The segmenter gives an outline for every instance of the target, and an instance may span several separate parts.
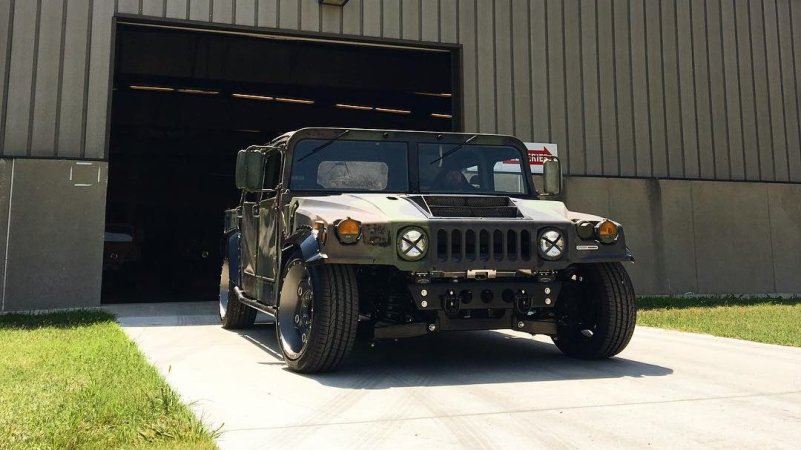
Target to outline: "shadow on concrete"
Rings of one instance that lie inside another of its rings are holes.
[[[328,386],[350,389],[385,389],[395,387],[461,385],[542,381],[664,376],[672,374],[672,369],[618,357],[600,361],[583,361],[564,357],[553,344],[536,341],[524,335],[515,336],[493,331],[443,333],[396,341],[357,342],[348,360],[340,370],[334,373],[314,375],[301,375]],[[283,365],[273,324],[264,324],[236,332],[241,336],[273,357],[262,364]]]

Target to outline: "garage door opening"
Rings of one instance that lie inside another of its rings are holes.
[[[155,24],[117,22],[109,151],[109,180],[107,200],[102,299],[103,303],[163,301],[214,300],[218,293],[222,212],[237,203],[239,194],[234,187],[233,172],[236,152],[247,145],[265,143],[286,131],[308,126],[325,126],[453,131],[460,129],[457,48],[416,48],[393,42],[342,42],[295,36],[261,35],[228,30],[204,30]]]

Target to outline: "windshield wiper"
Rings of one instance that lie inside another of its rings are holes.
[[[478,135],[474,135],[468,139],[464,142],[456,146],[450,150],[444,153],[438,158],[430,162],[432,165],[442,160],[448,156],[454,153],[480,136]]]
[[[307,154],[297,160],[297,162],[300,162],[315,154],[329,146],[337,140],[344,136],[348,134],[350,130],[345,130],[333,138],[321,144],[313,149]]]

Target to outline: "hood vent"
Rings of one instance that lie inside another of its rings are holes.
[[[471,196],[412,196],[408,198],[417,204],[432,217],[474,217],[497,218],[521,218],[522,214],[509,197]]]

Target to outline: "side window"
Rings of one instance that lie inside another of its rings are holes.
[[[278,151],[273,151],[268,154],[268,156],[265,168],[264,184],[264,188],[269,189],[273,189],[280,183],[281,173],[281,153]]]

